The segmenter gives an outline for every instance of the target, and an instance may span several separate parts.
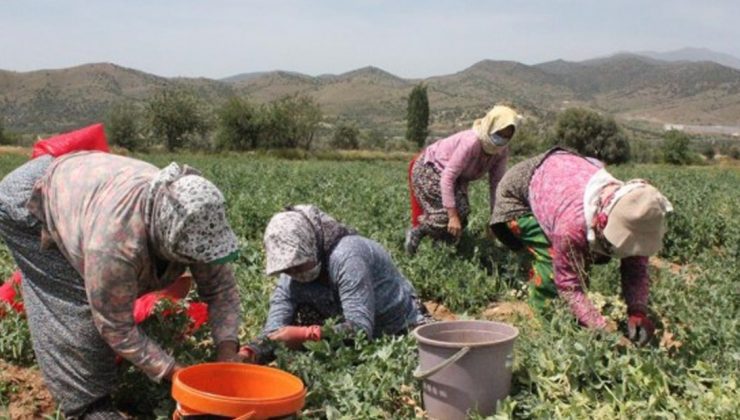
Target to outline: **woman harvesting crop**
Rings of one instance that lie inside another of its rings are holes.
[[[457,240],[466,225],[470,210],[468,196],[468,183],[489,174],[490,204],[493,209],[496,188],[505,171],[509,152],[507,144],[514,134],[518,115],[509,107],[497,105],[483,118],[476,120],[472,128],[437,141],[422,151],[409,165],[409,184],[412,212],[412,228],[406,231],[405,248],[408,254],[415,253],[423,237],[428,236],[438,240]]]
[[[271,357],[270,341],[285,342],[289,347],[298,348],[306,341],[321,340],[324,323],[328,318],[340,318],[340,323],[332,328],[336,331],[351,334],[362,331],[371,339],[382,335],[404,333],[414,326],[426,321],[423,309],[419,303],[414,288],[398,270],[385,249],[378,243],[362,236],[317,208],[309,205],[297,205],[273,216],[265,230],[266,271],[267,275],[281,275],[271,298],[268,317],[263,330],[263,339],[243,348],[243,352],[253,360],[264,361]]]
[[[167,287],[187,269],[191,271],[201,296],[208,304],[209,318],[220,361],[237,359],[237,333],[240,316],[239,297],[231,268],[225,263],[236,257],[239,245],[226,219],[223,195],[215,186],[191,168],[174,163],[161,170],[143,161],[97,152],[79,152],[55,158],[47,155],[36,158],[13,171],[0,182],[0,234],[10,249],[23,275],[23,295],[36,358],[49,388],[65,415],[93,419],[123,418],[113,408],[109,396],[116,385],[115,356],[122,356],[157,381],[170,378],[179,367],[176,361],[136,326],[133,308],[137,297],[150,291]]]
[[[660,250],[665,229],[665,215],[673,209],[670,203],[655,187],[640,179],[624,182],[615,178],[605,170],[600,161],[556,148],[521,162],[510,169],[500,183],[491,220],[491,228],[500,240],[513,249],[526,251],[534,258],[530,275],[530,302],[536,307],[543,307],[548,299],[558,297],[564,299],[579,322],[588,327],[600,329],[613,329],[584,294],[584,285],[588,284],[587,271],[591,263],[605,263],[611,258],[619,258],[622,292],[628,307],[628,338],[643,344],[653,335],[654,327],[648,316],[648,256],[656,254]]]

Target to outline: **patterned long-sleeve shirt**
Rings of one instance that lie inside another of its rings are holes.
[[[43,223],[45,230],[58,248],[84,280],[94,322],[104,340],[120,355],[141,369],[151,378],[158,380],[165,376],[175,363],[174,359],[141,331],[135,324],[133,315],[134,299],[147,292],[163,288],[171,283],[189,268],[195,280],[199,295],[208,303],[209,318],[215,342],[237,341],[238,326],[241,318],[238,292],[231,267],[224,265],[194,264],[189,267],[181,264],[157,261],[157,252],[152,246],[145,218],[145,203],[150,181],[159,169],[147,163],[116,155],[83,152],[64,156],[55,160],[41,179],[36,184],[27,208]]]
[[[441,173],[440,183],[442,195],[442,201],[445,208],[455,208],[455,186],[459,185],[466,190],[469,182],[479,179],[488,173],[489,177],[490,203],[491,211],[494,206],[496,195],[496,187],[506,171],[509,152],[508,147],[502,148],[500,152],[494,155],[489,155],[484,152],[476,133],[472,129],[457,133],[451,136],[437,141],[425,149],[422,162],[432,162]]]
[[[348,327],[354,330],[364,330],[368,337],[375,338],[385,334],[394,334],[423,321],[416,299],[416,293],[412,285],[397,269],[386,250],[374,241],[354,234],[341,239],[328,258],[328,282],[319,280],[308,283],[293,281],[285,273],[279,278],[277,286],[271,297],[269,313],[263,332],[266,335],[284,326],[294,325],[296,317],[301,308],[309,308],[323,319],[341,316]]]
[[[582,281],[586,279],[588,268],[593,261],[587,237],[583,202],[585,189],[589,180],[601,167],[577,155],[566,152],[555,152],[544,160],[534,173],[529,186],[529,198],[533,214],[549,239],[553,250],[554,281],[560,297],[566,301],[574,314],[581,323],[589,327],[603,328],[606,324],[606,320],[593,305],[585,294]],[[648,259],[644,257],[630,257],[621,259],[620,271],[623,296],[629,309],[644,309],[647,305],[649,292]]]

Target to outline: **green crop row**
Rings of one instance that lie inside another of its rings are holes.
[[[618,335],[597,334],[578,327],[564,306],[556,303],[543,318],[510,317],[521,332],[517,341],[512,394],[502,405],[499,416],[522,418],[740,418],[738,310],[740,219],[740,171],[734,169],[627,166],[612,170],[619,178],[644,177],[666,193],[675,206],[661,258],[652,269],[651,306],[662,327],[658,332],[659,343],[646,348],[622,347]],[[360,162],[300,161],[236,156],[178,155],[142,156],[160,166],[174,159],[200,169],[222,189],[228,202],[230,221],[240,240],[243,252],[235,266],[245,315],[242,331],[244,341],[258,333],[265,318],[269,295],[275,280],[263,276],[262,232],[272,214],[288,204],[313,203],[387,247],[402,271],[416,287],[423,299],[442,303],[460,316],[477,317],[492,301],[515,300],[527,275],[520,258],[485,236],[488,213],[487,187],[483,181],[471,187],[472,214],[469,228],[457,248],[424,242],[413,259],[402,253],[403,233],[409,222],[405,162]],[[391,337],[371,342],[360,340],[345,348],[336,338],[310,345],[306,352],[279,352],[278,365],[302,377],[310,389],[304,418],[408,418],[422,414],[420,384],[410,375],[418,362],[412,337]],[[618,268],[613,263],[593,269],[591,287],[608,311],[620,314]],[[156,392],[142,392],[142,404],[152,408],[151,415],[165,417],[172,407],[171,400],[162,400],[166,387]],[[19,157],[1,156],[0,174],[5,174],[24,160]],[[5,248],[0,249],[0,273],[9,274],[14,266]],[[0,357],[12,360],[12,355],[3,350]],[[11,343],[2,348],[25,349]],[[184,352],[201,351],[196,344]],[[141,381],[148,390],[157,386]],[[130,388],[130,371],[124,384]]]

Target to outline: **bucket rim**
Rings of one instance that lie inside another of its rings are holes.
[[[188,366],[176,372],[173,378],[172,385],[172,398],[179,402],[181,400],[177,397],[192,398],[199,400],[206,399],[215,402],[225,404],[238,404],[269,405],[299,400],[307,395],[307,388],[300,378],[284,370],[271,367],[251,364],[228,362],[207,362]],[[242,370],[247,370],[260,371],[284,378],[296,385],[300,384],[300,390],[277,397],[259,398],[237,397],[211,393],[192,386],[180,378],[183,373],[202,369],[207,369],[212,367],[228,369],[231,368]]]
[[[450,348],[461,348],[466,347],[475,348],[496,345],[514,341],[519,336],[519,330],[514,326],[503,322],[483,320],[452,320],[450,321],[441,321],[419,326],[412,331],[412,334],[419,343],[430,345],[437,347]],[[470,343],[458,343],[435,340],[422,335],[420,332],[426,328],[430,328],[442,324],[448,324],[471,323],[484,324],[496,324],[510,329],[510,334],[500,339]]]

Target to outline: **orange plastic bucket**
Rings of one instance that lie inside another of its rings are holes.
[[[258,365],[235,363],[206,363],[183,368],[174,375],[172,382],[172,396],[178,403],[178,410],[175,414],[175,418],[185,415],[213,415],[236,418],[263,419],[290,415],[300,410],[305,404],[306,389],[301,379],[282,370]]]

